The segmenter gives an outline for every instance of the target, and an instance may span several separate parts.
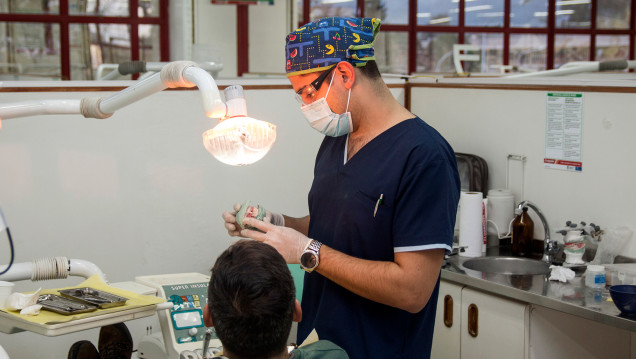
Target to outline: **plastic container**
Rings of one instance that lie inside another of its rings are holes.
[[[585,283],[587,287],[595,289],[601,289],[605,288],[606,282],[606,278],[605,267],[600,265],[588,265],[585,277]]]
[[[606,285],[632,285],[636,284],[636,263],[622,263],[620,264],[609,264],[605,265],[606,269]]]
[[[488,201],[487,208],[488,220],[493,223],[488,223],[488,234],[494,234],[498,236],[503,236],[509,233],[509,226],[514,217],[514,197],[511,191],[506,189],[492,189],[488,191],[487,196]]]

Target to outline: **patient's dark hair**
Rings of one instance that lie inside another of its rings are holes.
[[[291,328],[295,296],[295,289],[292,276],[283,257],[270,245],[252,240],[240,240],[232,245],[218,257],[212,269],[208,292],[208,305],[217,334],[226,351],[242,359],[268,358],[284,351]]]

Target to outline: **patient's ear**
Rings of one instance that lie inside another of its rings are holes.
[[[298,300],[295,300],[293,314],[293,321],[296,322],[300,322],[302,319],[302,311],[301,306]]]
[[[207,327],[213,327],[213,320],[212,315],[209,309],[209,305],[207,303],[203,308],[203,315],[204,325]]]

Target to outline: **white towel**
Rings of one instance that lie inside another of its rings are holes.
[[[551,272],[549,279],[549,280],[553,280],[557,281],[564,282],[564,283],[574,278],[576,273],[572,270],[561,266],[552,265],[550,266]]]

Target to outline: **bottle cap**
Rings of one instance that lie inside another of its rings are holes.
[[[588,265],[587,268],[588,271],[597,272],[601,272],[605,271],[605,267],[601,265]]]

